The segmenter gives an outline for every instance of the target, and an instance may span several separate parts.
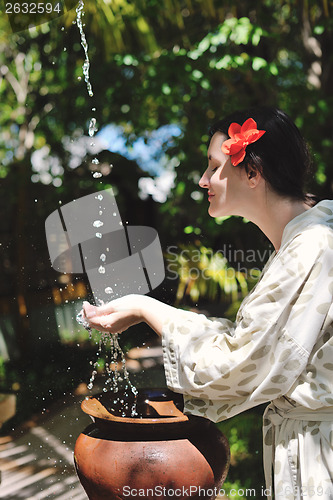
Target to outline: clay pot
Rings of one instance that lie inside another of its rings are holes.
[[[93,418],[94,422],[81,433],[76,442],[74,453],[75,464],[78,476],[90,500],[118,500],[137,497],[147,499],[168,499],[172,497],[180,499],[215,499],[226,477],[229,465],[229,448],[227,440],[214,424],[203,418],[184,415],[181,410],[182,406],[182,398],[168,390],[140,390],[137,399],[138,417],[119,416],[120,408],[113,405],[114,394],[106,393],[84,400],[81,406],[82,410]]]

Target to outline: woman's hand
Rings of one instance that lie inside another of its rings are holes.
[[[158,335],[162,335],[163,322],[170,317],[176,318],[178,314],[182,314],[182,312],[174,307],[163,303],[149,296],[132,294],[119,298],[99,307],[93,306],[87,302],[84,302],[83,309],[86,319],[90,327],[102,332],[115,333],[120,333],[130,327],[143,321],[147,323]]]
[[[122,332],[132,326],[144,320],[140,306],[142,303],[142,296],[138,295],[129,295],[114,300],[108,303],[98,307],[92,305],[87,302],[83,302],[83,310],[87,321],[90,327],[102,332],[107,332],[113,334]]]

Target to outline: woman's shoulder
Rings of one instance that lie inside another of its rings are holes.
[[[301,245],[310,245],[314,249],[322,249],[326,245],[331,248],[333,244],[333,200],[323,200],[291,221],[286,227],[283,234],[281,249],[287,251]]]

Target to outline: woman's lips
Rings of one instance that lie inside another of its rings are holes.
[[[212,193],[208,193],[208,199],[209,203],[214,196]]]

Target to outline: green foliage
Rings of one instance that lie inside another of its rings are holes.
[[[4,359],[1,355],[0,357],[0,384],[2,384],[5,379],[6,375],[6,368]]]
[[[231,461],[228,475],[223,487],[227,494],[232,490],[232,498],[236,498],[242,500],[246,498],[245,496],[234,496],[235,492],[248,489],[252,491],[252,497],[257,499],[262,498],[260,494],[265,483],[264,479],[262,463],[262,406],[243,413],[220,423],[216,424],[228,439],[230,447]],[[256,493],[255,497],[253,494],[254,489]]]
[[[221,252],[215,252],[211,249],[201,246],[186,246],[182,245],[178,252],[174,252],[166,254],[167,268],[170,272],[177,275],[179,279],[176,297],[177,303],[181,302],[188,295],[192,302],[196,303],[201,299],[207,299],[214,302],[218,299],[222,301],[230,300],[234,302],[248,293],[248,284],[244,274],[231,267],[224,256]]]

